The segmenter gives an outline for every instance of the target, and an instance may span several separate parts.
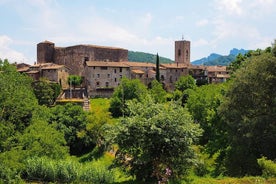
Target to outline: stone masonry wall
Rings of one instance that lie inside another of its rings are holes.
[[[54,47],[54,43],[50,42],[44,42],[37,44],[37,62],[39,63],[52,62],[57,64],[64,65],[71,69],[68,73],[76,75],[84,76],[84,65],[85,61],[108,61],[115,62],[124,61],[128,61],[128,50],[119,48],[107,47],[98,46],[90,45],[79,45],[67,47]]]

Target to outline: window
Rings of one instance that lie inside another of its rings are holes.
[[[93,69],[97,68],[95,67],[94,65]]]
[[[186,60],[188,60],[189,56],[189,52],[190,51],[186,50]]]
[[[122,78],[122,75],[120,75],[120,78]]]
[[[178,54],[179,58],[181,55],[181,51],[182,50],[178,49]]]
[[[100,78],[100,74],[97,74],[97,78]]]
[[[102,66],[101,69],[102,70],[106,70],[109,69],[105,66]]]
[[[114,78],[114,81],[117,82],[117,78]]]
[[[114,69],[114,73],[116,73],[116,69]]]
[[[106,82],[105,85],[107,87],[109,87],[109,82]]]
[[[120,72],[122,72],[122,67],[120,67]]]
[[[107,74],[107,76],[109,79],[111,75],[109,74]]]
[[[89,57],[84,57],[84,61],[87,62],[85,61],[89,61]]]
[[[100,86],[100,82],[96,82],[96,86],[99,87]]]

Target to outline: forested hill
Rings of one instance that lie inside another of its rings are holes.
[[[156,61],[156,55],[148,53],[132,51],[128,51],[128,59],[129,61],[138,62],[144,62],[155,63]],[[161,63],[170,63],[174,62],[174,61],[168,58],[163,57],[159,56],[160,62]]]
[[[226,66],[230,64],[231,62],[235,60],[235,59],[238,54],[243,54],[243,55],[249,51],[242,49],[237,49],[235,48],[230,51],[229,55],[224,56],[219,54],[213,53],[211,54],[207,57],[202,58],[198,60],[193,61],[192,64],[195,65],[207,65],[205,66],[219,65]]]

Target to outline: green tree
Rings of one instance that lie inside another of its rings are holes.
[[[190,75],[186,75],[188,76],[182,76],[176,81],[175,86],[176,89],[181,91],[183,92],[188,89],[192,89],[196,87],[196,83],[195,79]]]
[[[138,99],[136,100],[141,101],[147,92],[146,86],[138,79],[131,80],[124,77],[123,77],[120,83],[120,84],[115,90],[113,94],[111,99],[109,111],[111,112],[113,117],[118,117],[123,115],[124,112],[125,114],[125,105],[126,101],[133,99]]]
[[[58,105],[54,107],[51,110],[51,114],[52,112],[49,122],[50,122],[55,126],[57,130],[63,133],[68,146],[70,147],[70,153],[76,155],[81,154],[87,151],[88,151],[95,146],[90,136],[86,134],[86,127],[88,123],[87,116],[86,112],[84,111],[83,110],[81,106],[68,103],[65,105]]]
[[[66,144],[63,133],[56,130],[53,126],[42,120],[37,120],[24,130],[23,135],[19,137],[19,141],[18,146],[14,148],[16,150],[20,152],[26,157],[35,157],[35,156],[39,157],[46,156],[55,159],[59,159],[64,158],[69,155],[69,150]]]
[[[248,55],[242,55],[241,53],[237,55],[234,61],[230,63],[231,64],[227,67],[227,71],[228,70],[231,72],[232,76],[234,72],[241,67],[245,60],[246,60],[247,56]]]
[[[222,147],[222,143],[217,144],[217,142],[224,140],[225,136],[220,132],[222,124],[220,120],[221,118],[218,112],[219,107],[223,101],[227,88],[227,84],[223,83],[224,84],[211,84],[202,86],[190,91],[189,93],[189,97],[187,101],[186,106],[193,117],[195,122],[199,123],[201,127],[204,131],[203,135],[200,139],[200,144],[204,146],[204,145],[208,144],[207,147],[213,155],[217,147]]]
[[[166,101],[166,94],[167,94],[165,90],[163,89],[163,85],[159,82],[157,80],[153,80],[151,83],[151,89],[149,91],[155,101],[155,102],[160,103],[162,103]]]
[[[77,75],[69,75],[68,79],[68,83],[71,87],[71,84],[75,89],[76,86],[80,86],[82,83],[82,77]]]
[[[157,52],[156,61],[156,79],[159,83],[160,81],[160,69],[159,56]]]
[[[239,176],[260,174],[260,169],[257,163],[257,158],[264,156],[271,160],[276,159],[276,143],[276,121],[276,58],[270,53],[262,53],[260,54],[254,55],[247,59],[244,67],[240,68],[236,73],[236,77],[231,84],[225,102],[221,107],[221,114],[223,115],[229,140],[226,158],[226,166],[230,175]]]
[[[0,146],[0,152],[10,148],[10,143],[9,143],[17,132],[22,133],[27,126],[29,126],[33,115],[33,111],[37,108],[37,101],[35,96],[33,93],[31,85],[31,79],[27,76],[24,75],[17,72],[15,67],[7,62],[9,60],[0,61],[0,122],[0,139],[1,137]]]
[[[129,169],[132,174],[136,175],[136,178],[145,182],[152,180],[157,181],[165,180],[171,178],[176,178],[184,174],[191,165],[193,154],[194,153],[191,147],[196,139],[200,136],[201,130],[197,124],[194,124],[192,119],[188,111],[175,103],[163,104],[158,103],[156,104],[153,99],[147,97],[141,102],[134,100],[128,102],[128,107],[130,112],[129,116],[121,119],[121,123],[117,127],[117,132],[115,141],[119,146],[116,156],[117,163]]]
[[[55,100],[55,92],[50,82],[45,79],[41,78],[40,80],[36,81],[33,82],[32,85],[34,92],[38,100],[38,103],[41,105],[46,105],[48,106],[53,105],[53,104]]]

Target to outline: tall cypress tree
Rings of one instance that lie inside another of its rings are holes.
[[[160,81],[160,73],[159,64],[160,66],[159,61],[159,56],[157,52],[156,61],[156,79],[159,83]]]

